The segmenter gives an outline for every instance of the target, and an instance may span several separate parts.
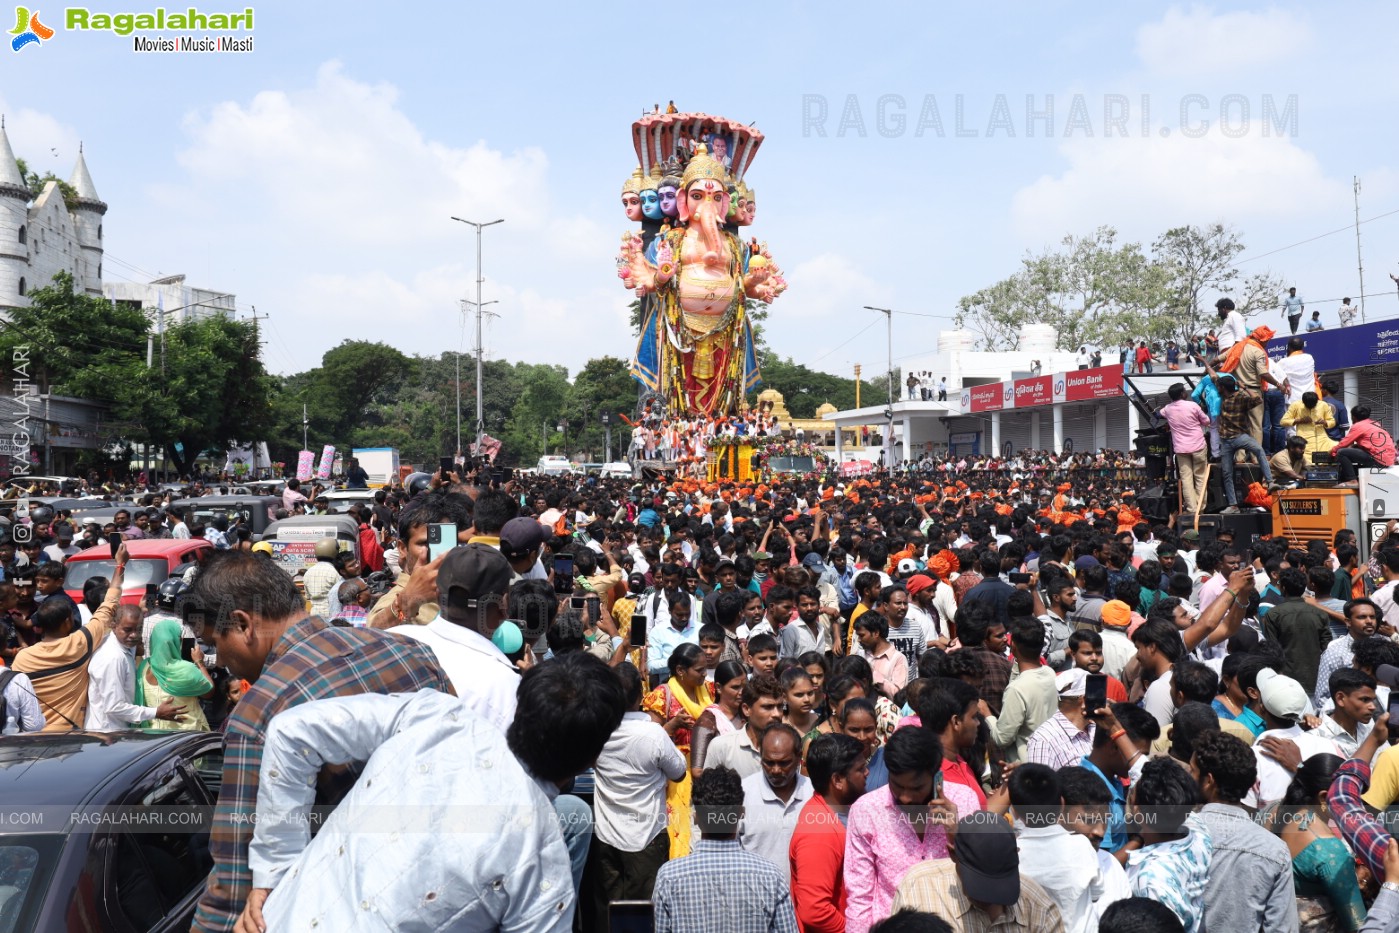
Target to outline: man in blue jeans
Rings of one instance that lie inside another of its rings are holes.
[[[1221,407],[1218,423],[1221,445],[1224,490],[1228,503],[1225,514],[1239,513],[1234,478],[1236,452],[1242,449],[1249,452],[1260,465],[1263,480],[1271,492],[1279,488],[1273,481],[1268,459],[1261,445],[1249,432],[1249,414],[1252,409],[1263,404],[1263,399],[1258,393],[1246,388],[1241,388],[1232,374],[1217,374],[1208,365],[1205,370],[1215,381],[1221,396]]]

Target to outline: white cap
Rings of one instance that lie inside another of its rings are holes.
[[[910,574],[917,573],[919,569],[917,562],[911,558],[904,558],[897,564],[897,572],[904,574]]]
[[[1305,713],[1308,703],[1308,697],[1304,688],[1294,679],[1280,674],[1270,668],[1263,668],[1257,676],[1256,683],[1264,707],[1273,715],[1282,719],[1297,720]]]
[[[1085,696],[1086,690],[1086,682],[1087,672],[1079,668],[1075,667],[1056,674],[1056,688],[1060,698],[1068,698]]]

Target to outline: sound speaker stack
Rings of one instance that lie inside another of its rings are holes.
[[[1264,535],[1270,535],[1272,530],[1272,517],[1270,512],[1248,510],[1235,514],[1203,514],[1199,516],[1198,528],[1202,546],[1217,541],[1220,531],[1232,532],[1235,545],[1248,546]],[[1194,521],[1194,516],[1182,515],[1179,524],[1179,530],[1183,532],[1191,527]]]

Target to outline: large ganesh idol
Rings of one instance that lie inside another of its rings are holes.
[[[634,129],[642,162],[640,176],[656,186],[661,206],[661,226],[653,234],[654,212],[643,215],[642,229],[624,235],[618,263],[619,276],[643,301],[643,326],[631,372],[642,384],[663,397],[670,412],[682,416],[730,414],[741,406],[744,394],[760,383],[748,315],[749,300],[773,301],[787,285],[763,244],[741,239],[737,229],[753,222],[749,190],[736,175],[745,169],[762,137],[757,131],[715,118],[691,114],[656,114],[642,119]]]

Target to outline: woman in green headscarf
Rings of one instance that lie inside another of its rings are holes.
[[[212,693],[213,685],[196,644],[189,660],[181,657],[182,628],[179,622],[169,618],[156,624],[150,635],[150,656],[141,662],[137,672],[137,704],[155,707],[168,700],[180,708],[181,719],[156,719],[151,721],[150,728],[168,731],[209,731],[209,726],[199,699]]]

